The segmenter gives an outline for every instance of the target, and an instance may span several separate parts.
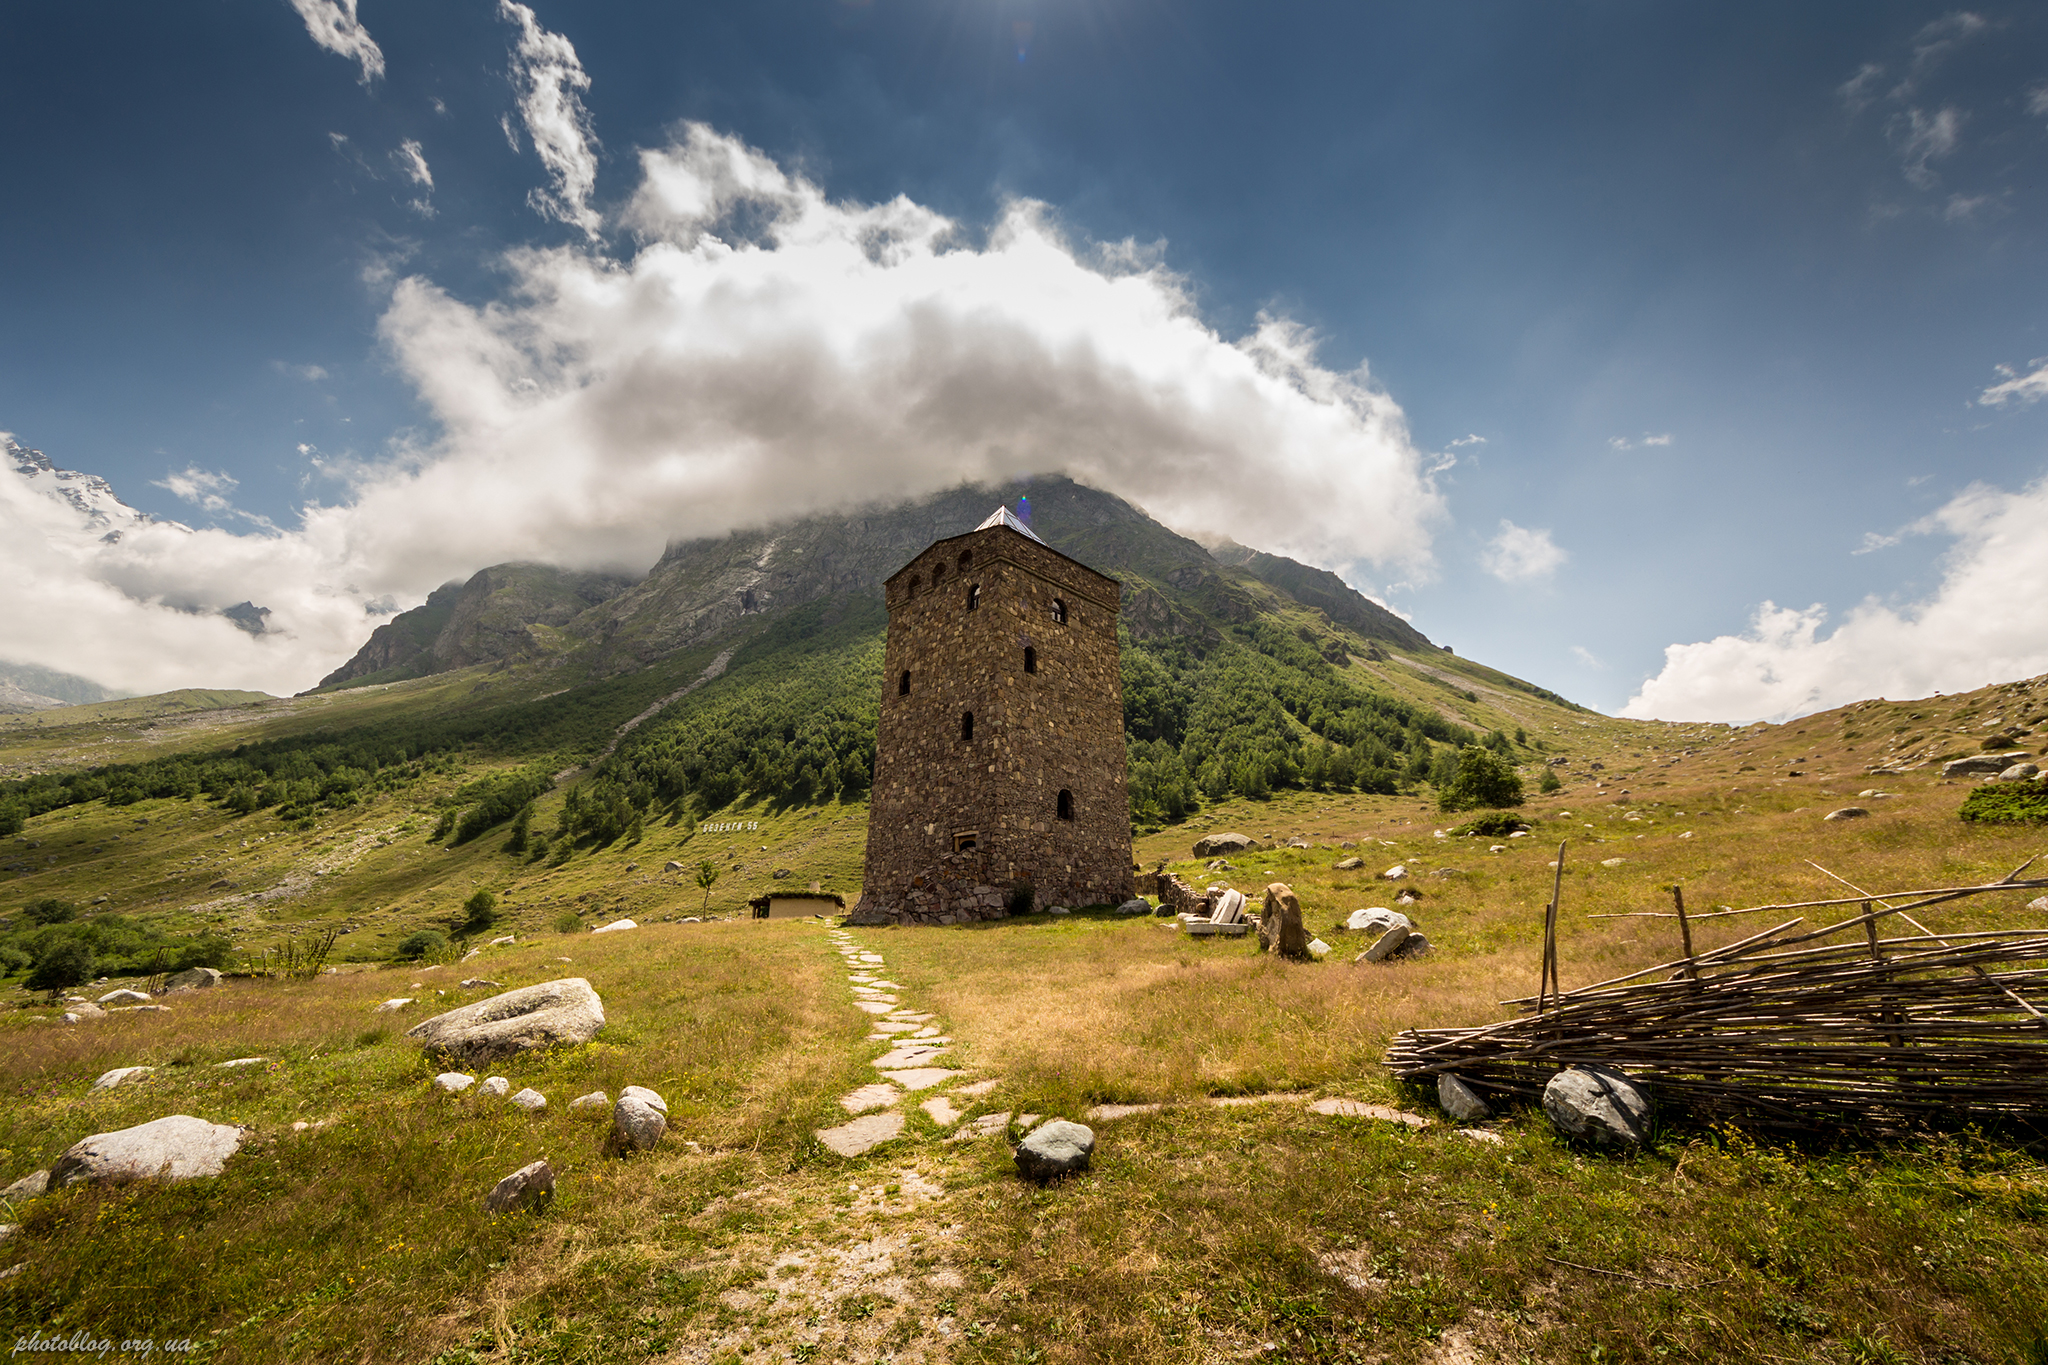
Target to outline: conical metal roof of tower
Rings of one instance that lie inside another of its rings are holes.
[[[973,530],[979,531],[1004,525],[1043,545],[1044,543],[1029,526],[1017,517],[1006,505],[1001,505]]]

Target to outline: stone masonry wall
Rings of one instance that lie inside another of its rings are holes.
[[[1039,906],[1122,900],[1130,888],[1132,872],[1116,627],[1121,585],[1009,528],[999,526],[936,542],[887,582],[889,621],[863,895],[856,917],[863,922],[943,923],[1002,917],[1015,883],[1030,882]],[[1060,818],[1060,792],[1070,793],[1072,819]],[[972,713],[972,737],[966,737],[963,717]]]

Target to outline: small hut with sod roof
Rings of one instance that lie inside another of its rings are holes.
[[[1132,867],[1117,629],[1121,584],[1048,547],[1007,508],[1000,508],[974,530],[935,542],[885,582],[888,628],[862,897],[849,923],[945,924],[1001,917],[1015,909],[1119,901],[1129,894]]]

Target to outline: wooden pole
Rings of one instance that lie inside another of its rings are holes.
[[[1547,986],[1554,1002],[1561,994],[1557,962],[1556,927],[1561,897],[1561,884],[1567,846],[1566,842],[1561,841],[1554,866],[1553,894],[1545,908],[1545,917],[1543,935],[1543,965],[1539,983],[1538,1015],[1542,1013],[1542,997]]]
[[[1675,909],[1679,923],[1685,955],[1685,969],[1689,977],[1695,982],[1699,981],[1699,976],[1690,929],[1683,901],[1681,884],[1673,884],[1672,889]]]

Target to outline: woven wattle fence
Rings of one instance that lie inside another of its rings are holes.
[[[2048,1120],[2048,929],[1934,934],[1909,913],[1965,898],[2038,891],[2048,879],[2020,880],[2024,867],[2000,882],[1722,912],[1732,914],[1855,907],[1851,917],[1811,930],[1800,917],[1739,942],[1569,992],[1556,992],[1556,895],[1545,911],[1542,989],[1536,997],[1502,1002],[1519,1010],[1518,1018],[1478,1028],[1407,1030],[1395,1037],[1385,1060],[1398,1077],[1421,1080],[1449,1071],[1479,1089],[1534,1097],[1558,1068],[1600,1062],[1650,1084],[1658,1100],[1706,1116],[1745,1117],[1777,1125],[1814,1128],[1843,1123],[1884,1127],[1984,1117]],[[1675,891],[1676,918],[1689,949],[1693,924]]]

